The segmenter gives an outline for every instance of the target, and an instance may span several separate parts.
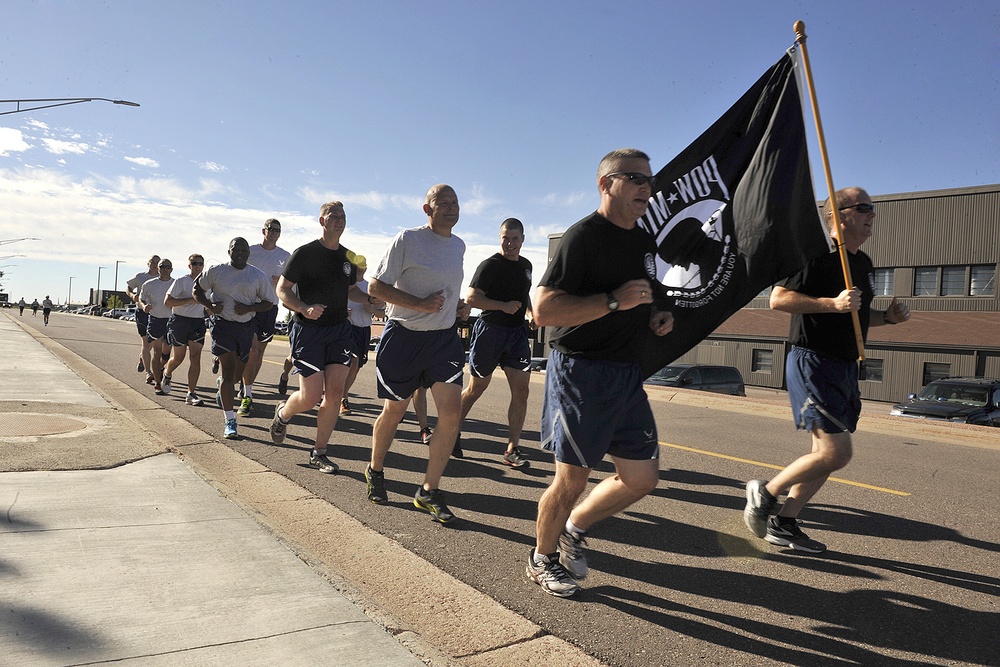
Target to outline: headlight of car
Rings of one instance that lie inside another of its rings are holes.
[[[903,414],[902,410],[895,407],[891,409],[889,414],[893,416],[902,416]]]

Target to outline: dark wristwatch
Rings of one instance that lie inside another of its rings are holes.
[[[618,301],[611,292],[607,292],[607,304],[609,311],[614,312],[619,309],[619,303]]]

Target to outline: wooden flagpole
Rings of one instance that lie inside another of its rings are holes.
[[[822,162],[830,199],[832,203],[832,231],[838,250],[845,283],[848,290],[853,288],[847,254],[841,236],[841,227],[839,211],[836,203],[835,192],[815,90],[806,45],[805,24],[801,21],[796,21],[793,28],[796,34],[796,43],[801,48],[803,65],[809,90],[810,99],[817,131]],[[851,311],[859,360],[864,360],[864,344],[858,312]]]

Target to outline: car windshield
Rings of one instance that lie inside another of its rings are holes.
[[[961,404],[971,406],[981,407],[988,404],[988,393],[986,388],[950,383],[932,383],[925,388],[918,397],[921,400],[930,400]]]
[[[658,379],[666,381],[676,381],[683,371],[686,370],[686,367],[672,366],[665,366],[653,375]]]

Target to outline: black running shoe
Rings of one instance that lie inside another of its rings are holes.
[[[376,504],[386,504],[388,500],[385,488],[384,475],[384,471],[374,471],[370,465],[366,467],[365,474],[367,485],[367,494],[370,501]]]
[[[581,590],[579,585],[569,572],[560,564],[558,554],[554,554],[547,556],[542,556],[543,563],[538,565],[535,561],[533,548],[529,552],[529,558],[526,573],[530,579],[541,586],[546,593],[558,597],[570,597]]]
[[[794,550],[812,554],[823,553],[826,549],[826,545],[810,538],[797,526],[797,519],[777,516],[769,519],[767,523],[767,533],[764,540],[779,546],[789,547]]]
[[[444,502],[442,493],[438,488],[427,492],[421,486],[415,495],[414,500],[414,504],[417,508],[422,509],[430,513],[435,521],[444,524],[454,521],[456,518]]]
[[[433,432],[429,427],[421,430],[420,434],[422,443],[425,445],[429,445]]]
[[[142,373],[145,369],[145,367],[141,358],[140,358],[137,365],[137,372]]]
[[[278,393],[283,396],[287,395],[288,385],[288,377],[283,374],[279,378],[278,389]]]
[[[220,364],[218,357],[213,357],[212,374],[214,375],[218,373],[219,369],[219,362]]]
[[[451,456],[458,459],[464,459],[464,453],[461,446],[461,434],[457,435]]]

